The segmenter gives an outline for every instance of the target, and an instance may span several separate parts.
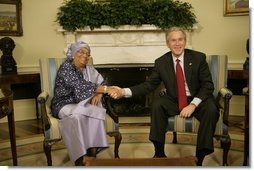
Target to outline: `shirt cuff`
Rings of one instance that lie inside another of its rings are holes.
[[[123,88],[124,92],[125,92],[124,97],[127,98],[131,97],[132,96],[132,92],[131,92],[130,88]]]
[[[200,98],[194,97],[192,101],[190,102],[193,104],[197,107],[202,101]]]

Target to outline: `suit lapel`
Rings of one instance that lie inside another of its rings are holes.
[[[170,52],[169,55],[167,58],[167,65],[170,67],[165,67],[169,69],[168,74],[169,72],[169,78],[173,78],[175,82],[176,80],[174,68],[174,65],[172,57],[172,55]]]
[[[190,90],[191,85],[192,67],[193,67],[192,58],[190,55],[189,56],[187,51],[185,51],[184,58],[184,71],[187,84]]]
[[[171,90],[173,91],[171,91],[175,96],[176,98],[177,96],[177,92],[176,94],[177,90],[176,81],[176,77],[174,68],[174,64],[171,52],[170,52],[167,58],[167,63],[165,64],[169,66],[165,68],[168,68],[167,73],[168,73],[168,77],[166,78],[168,78],[170,83],[174,83],[176,84],[171,84],[170,88],[172,88]]]

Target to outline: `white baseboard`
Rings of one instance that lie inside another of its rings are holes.
[[[245,96],[241,95],[233,95],[233,97],[231,99],[230,104],[229,115],[232,116],[244,116],[245,114]]]
[[[36,119],[36,110],[35,99],[24,99],[20,100],[15,100],[13,101],[14,111],[14,120],[17,121],[27,120]],[[7,117],[4,117],[4,118],[0,120],[0,124],[1,123],[7,122]]]
[[[150,116],[145,116],[141,117],[119,117],[119,122],[122,123],[150,123]]]

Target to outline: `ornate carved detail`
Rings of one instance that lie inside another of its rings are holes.
[[[170,50],[166,46],[165,36],[165,32],[162,30],[152,25],[144,25],[140,27],[126,25],[116,29],[114,29],[107,26],[104,26],[99,29],[90,30],[86,28],[83,30],[78,30],[72,33],[60,29],[57,31],[63,32],[65,39],[66,46],[64,52],[71,43],[81,40],[87,42],[92,48],[92,52],[93,60],[94,64],[120,63],[153,63],[155,59]],[[192,30],[187,30],[187,47],[192,48],[191,36]]]

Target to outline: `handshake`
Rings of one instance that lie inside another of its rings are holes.
[[[125,93],[124,89],[121,88],[117,86],[108,86],[107,89],[106,93],[112,98],[114,99],[118,99],[122,98],[125,94]]]

